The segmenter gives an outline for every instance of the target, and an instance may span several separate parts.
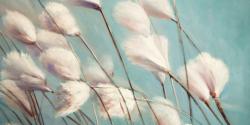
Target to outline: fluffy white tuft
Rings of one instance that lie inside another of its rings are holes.
[[[4,62],[5,66],[1,74],[4,79],[8,79],[15,80],[18,86],[22,88],[23,89],[28,90],[32,89],[33,90],[51,91],[50,90],[45,84],[45,76],[42,71],[38,68],[29,55],[23,53],[19,53],[15,51],[14,51],[10,53],[4,58]]]
[[[82,82],[73,81],[69,81],[65,83],[62,83],[60,88],[59,89],[56,93],[56,97],[57,97],[55,105],[56,105],[56,115],[57,117],[61,117],[66,116],[80,109],[81,105],[83,105],[88,99],[90,95],[90,89],[86,83]]]
[[[163,42],[162,40],[158,41],[155,41],[153,36],[146,37],[141,35],[135,35],[137,36],[133,36],[127,39],[125,43],[125,52],[128,58],[131,62],[148,70],[154,72],[163,72],[171,70],[169,69],[171,68],[167,65],[165,55],[162,54],[162,51],[159,51],[159,46],[155,44],[157,43],[155,42]],[[164,44],[166,43],[161,43]]]
[[[98,93],[101,97],[105,107],[111,117],[122,117],[120,118],[127,116],[128,112],[126,109],[126,105],[127,105],[129,112],[132,112],[135,106],[135,102],[133,99],[133,95],[131,91],[130,90],[119,87],[120,90],[122,94],[125,99],[126,104],[124,102],[120,93],[119,92],[118,88],[117,88],[113,85],[109,84],[105,84],[99,83],[101,84],[98,84],[96,89]],[[107,115],[103,106],[100,103],[100,112],[101,116],[107,118]]]
[[[1,81],[1,85],[2,87],[0,89],[6,94],[3,94],[4,96],[5,101],[9,104],[7,105],[13,106],[11,107],[19,109],[23,112],[29,115],[30,116],[34,116],[33,112],[32,111],[31,106],[28,100],[28,98],[24,91],[22,90],[17,86],[16,85],[15,81],[9,80],[3,80],[5,81]]]
[[[11,11],[7,10],[6,13],[6,15],[2,17],[4,27],[7,33],[13,37],[25,43],[34,43],[36,40],[36,31],[34,26],[30,20],[27,17],[16,11]]]
[[[165,64],[167,68],[168,66],[170,71],[170,67],[168,55],[168,39],[163,36],[153,35],[154,40],[156,45],[161,53],[165,60]],[[158,77],[161,81],[163,83],[165,81],[166,75],[165,73],[160,72],[156,72],[156,73]]]
[[[170,19],[174,19],[174,17],[175,17],[172,9],[170,4],[168,0],[139,0],[141,5],[142,5],[146,12],[151,16],[157,17],[160,18]]]
[[[204,80],[201,76],[201,72],[203,71],[203,68],[199,66],[195,60],[190,60],[187,64],[187,71],[188,77],[189,89],[192,94],[198,97],[203,101],[209,101],[209,96],[210,98],[209,91],[209,90]],[[182,67],[181,67],[178,73],[181,80],[184,85],[187,89],[187,82],[185,68],[184,66]]]
[[[45,68],[46,66],[47,70],[62,78],[66,80],[79,80],[80,78],[81,72],[79,60],[77,58],[70,50],[68,50],[61,48],[59,48],[55,47],[57,48],[52,48],[48,49],[41,54],[40,59],[44,66]]]
[[[161,97],[162,98],[155,98],[155,102],[151,103],[152,108],[155,113],[157,119],[155,120],[157,120],[159,125],[181,125],[181,122],[180,117],[176,109],[174,109],[174,105],[168,100]]]
[[[69,49],[69,47],[67,41],[64,36],[60,35],[62,34],[57,34],[57,33],[46,30],[40,29],[39,31],[38,29],[37,36],[37,45],[43,50],[44,50],[54,47],[59,47],[67,49]]]
[[[89,64],[85,64],[83,71],[84,78],[91,83],[95,84],[100,83],[109,83],[110,81],[109,79],[99,66],[95,63],[87,63]],[[114,69],[113,65],[113,61],[112,61],[111,57],[107,56],[103,56],[100,61],[101,61],[101,63],[105,70],[108,74],[111,78],[112,77]]]
[[[123,2],[119,2],[115,7],[113,11],[113,16],[117,21],[118,23],[132,31],[138,33],[145,35],[149,35],[150,33],[150,21],[146,13],[143,8],[139,5],[133,2],[129,1],[121,1]]]
[[[61,31],[65,34],[70,35],[75,35],[80,34],[80,30],[78,27],[74,18],[68,9],[62,4],[54,2],[50,2],[46,5],[46,9],[49,13],[49,16],[46,12],[47,11],[43,11],[39,18],[40,18],[41,23],[43,26],[43,27],[56,32],[61,33],[60,31]],[[51,19],[50,14],[52,16],[53,20]],[[55,24],[54,22],[55,20]],[[58,28],[59,26],[59,30]]]
[[[208,53],[204,52],[202,53],[196,57],[195,62],[196,60],[196,66],[197,64],[200,68],[200,74],[204,81],[208,87],[212,96],[217,97],[219,96],[229,79],[229,71],[226,65],[219,59],[213,57]]]

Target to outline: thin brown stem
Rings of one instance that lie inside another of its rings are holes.
[[[220,98],[214,98],[214,100],[216,104],[218,109],[221,114],[227,125],[231,125],[231,124],[226,115],[219,99]]]
[[[204,102],[205,104],[215,117],[221,125],[223,125],[222,121],[220,119],[213,110],[209,104],[209,102],[205,101]]]

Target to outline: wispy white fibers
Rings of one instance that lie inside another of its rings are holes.
[[[3,94],[3,96],[5,100],[7,103],[8,104],[14,108],[20,109],[23,112],[31,116],[33,116],[34,115],[32,111],[31,106],[29,102],[28,98],[24,91],[19,88],[16,84],[15,81],[9,80],[3,80],[5,81],[1,81],[1,85],[0,89],[6,94]]]
[[[100,83],[109,83],[110,81],[109,79],[102,70],[96,63],[92,62],[89,62],[85,64],[83,70],[82,69],[84,77],[88,82],[95,84]],[[114,69],[113,64],[112,58],[109,56],[105,56],[104,54],[100,60],[101,63],[103,67],[110,77],[111,75],[112,77]]]
[[[159,52],[159,46],[157,45],[156,44],[153,36],[146,37],[141,35],[136,35],[128,38],[125,42],[125,52],[128,58],[131,62],[148,70],[154,72],[168,72],[170,69],[167,64],[164,56],[160,50]],[[159,42],[163,40],[158,41]]]
[[[59,33],[63,32],[63,34],[70,35],[75,35],[80,34],[80,30],[78,27],[74,18],[68,9],[62,4],[54,2],[48,2],[45,7],[49,14],[47,14],[45,10],[42,13],[39,18],[43,27],[48,29]],[[50,18],[52,17],[53,19]]]
[[[174,106],[169,100],[159,97],[158,97],[153,100],[155,101],[150,104],[155,114],[156,119],[158,123],[158,125],[181,125],[181,122],[180,117],[177,111],[174,107]]]
[[[160,18],[170,19],[174,19],[174,14],[170,4],[168,0],[139,0],[139,2],[145,10],[146,11],[148,15]]]
[[[78,80],[80,79],[81,71],[79,62],[77,58],[73,53],[72,51],[66,49],[55,47],[56,48],[52,48],[48,49],[41,54],[40,59],[44,66],[45,68],[46,66],[47,70],[62,78],[62,79],[69,80]]]
[[[36,31],[34,26],[30,20],[27,17],[16,11],[12,11],[8,10],[6,11],[6,15],[4,15],[2,19],[3,20],[3,24],[6,31],[9,35],[25,43],[34,43],[36,40]]]
[[[55,47],[59,47],[67,49],[69,49],[69,47],[67,41],[64,36],[60,35],[62,34],[57,34],[57,33],[46,30],[40,29],[37,32],[37,45],[41,48],[39,49],[45,50],[49,48]]]
[[[101,6],[101,4],[100,0],[65,0],[71,3],[76,5],[85,7],[95,9],[99,9]]]
[[[135,102],[133,99],[133,95],[131,91],[130,90],[119,87],[121,94],[119,92],[118,88],[117,88],[111,84],[105,84],[99,83],[101,84],[98,84],[96,89],[102,100],[107,111],[111,117],[118,117],[122,118],[127,116],[128,114],[126,107],[126,105],[130,113],[131,112],[132,112],[135,106]],[[103,106],[100,103],[100,113],[103,117],[107,118],[107,115]],[[126,104],[125,104],[122,97],[123,96],[124,97]],[[122,96],[120,95],[122,94]]]
[[[115,7],[113,11],[113,16],[116,20],[118,23],[132,31],[138,33],[145,35],[149,35],[150,33],[150,21],[146,13],[143,8],[139,5],[133,2],[129,1],[121,1],[123,2],[119,2]]]
[[[165,60],[165,64],[167,68],[168,66],[170,71],[170,67],[168,55],[168,39],[163,36],[153,35],[154,40],[156,45],[161,53]],[[157,76],[158,76],[162,83],[164,83],[166,75],[165,73],[160,72],[156,72]]]
[[[187,64],[187,71],[188,75],[189,89],[192,94],[200,98],[202,101],[207,102],[209,101],[209,96],[210,98],[209,91],[209,90],[206,84],[205,80],[202,76],[202,72],[204,72],[203,68],[198,64],[196,60],[190,60]],[[185,68],[184,66],[180,68],[178,73],[181,80],[184,85],[184,86],[188,87],[187,86],[186,80],[187,82]]]
[[[215,97],[219,97],[219,96],[229,79],[229,71],[227,67],[222,60],[213,57],[208,53],[204,52],[202,53],[196,57],[195,62],[196,60],[196,65],[198,65],[200,69],[199,72],[201,77],[208,87],[212,96]]]
[[[1,74],[4,79],[8,79],[15,80],[18,86],[26,90],[35,90],[50,91],[50,90],[45,84],[45,76],[42,71],[38,68],[29,55],[23,53],[19,53],[15,51],[13,51],[6,56],[3,61],[5,66],[1,73]]]
[[[86,102],[89,97],[90,93],[90,89],[87,84],[83,82],[73,81],[69,81],[65,83],[62,83],[60,88],[59,89],[56,93],[56,104],[55,102],[56,110],[56,116],[59,117],[65,116],[76,111]]]

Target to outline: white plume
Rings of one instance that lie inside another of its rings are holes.
[[[219,59],[213,57],[208,53],[204,52],[202,53],[196,57],[195,62],[196,60],[196,66],[197,64],[200,68],[200,78],[201,76],[208,87],[213,97],[218,97],[222,91],[229,79],[229,71],[226,65]]]
[[[73,81],[69,81],[65,83],[62,83],[60,88],[59,89],[56,93],[56,97],[57,97],[55,105],[56,107],[56,116],[63,117],[61,116],[66,116],[80,109],[80,108],[88,99],[90,95],[90,89],[87,84],[83,82]]]
[[[138,33],[145,35],[149,35],[150,33],[150,21],[146,13],[143,8],[139,5],[133,2],[129,1],[121,1],[123,2],[119,2],[115,7],[113,11],[113,16],[116,20],[118,23],[132,31]]]
[[[69,2],[73,4],[85,7],[89,8],[98,9],[101,7],[101,3],[100,0],[66,0]]]
[[[40,29],[39,31],[38,29],[37,36],[37,45],[43,50],[44,50],[54,47],[59,47],[67,49],[69,49],[69,47],[67,41],[64,36],[60,35],[62,34],[57,34],[57,33],[46,30]]]
[[[181,122],[180,117],[176,109],[174,109],[174,105],[168,100],[161,97],[157,98],[155,98],[155,102],[152,102],[151,105],[152,108],[155,113],[156,119],[157,120],[159,125],[181,125]]]
[[[170,69],[170,67],[168,55],[168,39],[163,36],[153,35],[154,40],[156,45],[161,53],[165,60],[165,64],[168,68],[169,66],[169,71]],[[156,73],[158,77],[161,81],[163,83],[165,81],[166,75],[165,73],[160,72],[156,72]]]
[[[75,35],[80,34],[80,30],[78,27],[74,18],[68,9],[62,4],[54,2],[49,2],[46,6],[46,10],[48,11],[49,15],[44,10],[40,16],[40,20],[43,27],[56,32],[61,33],[60,30],[65,34],[70,35]],[[50,16],[51,14],[52,18]],[[52,19],[53,17],[53,21]],[[55,20],[55,24],[54,22]]]
[[[28,98],[24,91],[19,88],[16,84],[15,81],[9,80],[3,80],[5,81],[1,81],[1,86],[3,87],[0,87],[0,89],[6,94],[3,94],[5,100],[7,104],[13,107],[14,108],[20,109],[23,112],[31,116],[34,116],[34,113],[32,111],[31,106],[28,100]]]
[[[29,55],[23,53],[19,53],[15,51],[13,51],[6,56],[3,61],[5,65],[5,66],[1,74],[4,79],[8,79],[15,80],[18,86],[26,90],[34,90],[51,91],[45,84],[45,76],[42,71],[38,68]]]
[[[157,45],[156,44],[157,41],[155,41],[153,36],[146,37],[141,35],[135,35],[137,36],[133,36],[127,39],[125,43],[125,52],[128,58],[131,62],[148,70],[154,72],[165,72],[170,70],[170,67],[167,65],[165,55],[162,54],[162,51],[159,51],[159,46]],[[163,42],[162,40],[158,41],[158,42],[162,41]]]
[[[170,4],[168,0],[139,0],[140,3],[147,13],[148,15],[160,18],[170,19],[174,19],[174,17],[175,17],[172,9]]]
[[[40,59],[44,66],[45,68],[46,66],[47,70],[62,78],[66,80],[78,80],[80,79],[81,71],[79,61],[75,55],[69,50],[68,50],[61,48],[55,48],[57,47],[48,49],[41,54]]]
[[[7,10],[6,13],[6,15],[2,17],[4,27],[7,33],[13,37],[25,43],[34,43],[36,40],[36,31],[34,26],[30,20],[27,17],[16,11],[11,11]]]
[[[104,83],[109,83],[110,81],[109,79],[100,67],[95,63],[87,63],[89,64],[85,64],[83,71],[84,78],[89,82],[94,84],[101,83],[99,82]],[[114,69],[113,62],[111,58],[112,57],[107,56],[103,56],[100,61],[101,61],[101,63],[105,70],[111,78],[113,75]]]
[[[117,88],[113,85],[109,84],[105,84],[99,83],[101,84],[98,84],[96,89],[102,100],[107,111],[111,117],[123,117],[127,116],[128,113],[126,108],[126,104],[127,104],[127,105],[129,112],[132,112],[135,106],[135,102],[133,99],[133,95],[131,91],[130,90],[119,87],[120,90],[124,98],[126,103],[125,104],[120,93],[119,92],[118,88]],[[107,118],[107,115],[103,106],[100,103],[100,113],[103,117]]]
[[[197,64],[195,60],[192,60],[187,63],[187,71],[189,87],[190,92],[194,95],[198,97],[203,101],[208,102],[210,97],[208,87],[207,87],[205,82],[203,78],[201,77],[201,73],[203,69],[198,65]],[[183,65],[179,71],[179,73],[178,73],[181,80],[185,87],[187,88],[187,83],[185,67]]]

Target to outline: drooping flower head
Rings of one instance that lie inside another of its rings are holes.
[[[130,113],[131,112],[132,112],[135,106],[135,102],[133,99],[133,95],[131,91],[130,90],[119,87],[120,91],[121,91],[122,95],[120,94],[118,88],[111,84],[105,84],[99,83],[101,84],[98,84],[96,89],[102,100],[107,111],[111,117],[118,117],[122,118],[128,115],[128,110],[127,112],[126,105]],[[107,115],[103,106],[101,104],[100,107],[100,114],[105,118],[107,118]],[[125,100],[126,104],[123,102],[122,96],[123,96]]]
[[[118,23],[132,31],[138,33],[145,35],[149,35],[150,33],[150,21],[146,13],[143,8],[139,5],[133,2],[129,1],[120,1],[115,7],[113,11],[113,16],[116,20]]]
[[[159,97],[154,99],[155,102],[153,102],[152,101],[151,106],[155,114],[156,119],[159,125],[181,125],[181,122],[180,117],[177,111],[174,106],[169,100]]]
[[[166,59],[166,58],[159,49],[160,46],[156,44],[167,44],[162,42],[165,40],[161,40],[155,41],[154,37],[150,36],[146,37],[141,35],[134,35],[136,36],[129,37],[125,42],[125,52],[128,58],[132,63],[144,68],[150,71],[155,72],[168,72],[170,69],[169,65]],[[163,43],[158,43],[161,42]]]
[[[66,49],[55,47],[56,48],[52,48],[48,49],[41,54],[40,59],[44,66],[45,67],[51,72],[63,79],[66,80],[79,80],[80,78],[81,72],[80,65],[79,61],[72,51]]]
[[[73,81],[69,81],[65,83],[62,83],[60,88],[59,89],[56,93],[56,97],[57,97],[55,105],[56,105],[56,116],[63,117],[61,116],[66,116],[80,109],[81,106],[86,102],[89,97],[90,93],[90,88],[83,82]]]
[[[80,29],[79,29],[75,20],[75,19],[67,8],[62,4],[54,2],[50,2],[44,7],[46,7],[46,11],[44,10],[40,16],[40,20],[43,27],[55,32],[61,33],[68,35],[75,35],[80,34]]]
[[[36,41],[36,33],[35,26],[33,24],[27,17],[16,11],[12,11],[8,10],[6,11],[6,15],[2,17],[4,27],[6,32],[8,33],[8,35],[12,36],[12,37],[21,41],[28,44],[33,43]]]
[[[196,65],[198,65],[200,69],[200,76],[206,84],[209,89],[210,93],[213,97],[219,97],[224,87],[228,81],[229,77],[229,71],[227,67],[222,60],[213,57],[208,53],[204,52],[202,53],[196,57],[195,62],[196,60]]]
[[[46,30],[40,29],[37,32],[37,45],[43,50],[44,50],[55,47],[59,47],[67,49],[69,49],[69,46],[66,39],[65,38],[65,37],[60,34]]]
[[[33,90],[52,91],[45,85],[46,81],[45,76],[41,70],[35,64],[30,56],[24,53],[19,53],[15,51],[14,51],[12,52],[11,52],[5,57],[3,61],[5,66],[1,73],[1,74],[4,79],[8,79],[15,80],[18,86],[26,90]]]
[[[20,110],[24,113],[30,115],[28,116],[32,116],[36,115],[32,112],[31,106],[29,102],[28,98],[25,92],[19,88],[15,82],[16,81],[10,80],[3,80],[5,81],[1,81],[1,85],[0,90],[4,92],[3,96],[7,104],[12,107]]]

